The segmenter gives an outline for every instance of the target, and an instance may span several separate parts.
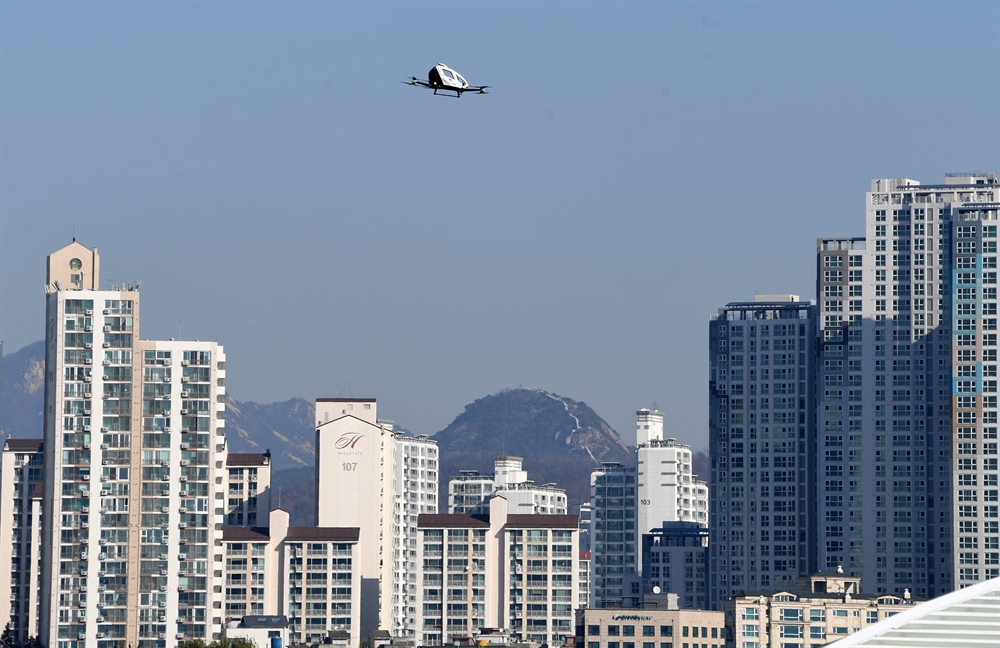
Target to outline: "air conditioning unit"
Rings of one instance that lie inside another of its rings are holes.
[[[109,444],[105,443],[102,443],[100,447],[103,450],[105,450],[109,448]]]
[[[112,345],[108,342],[105,342],[102,344],[103,348],[110,348],[111,346]]]
[[[161,462],[161,466],[168,466],[170,465],[170,461],[168,460],[164,460],[162,461]]]
[[[91,362],[93,362],[92,358],[84,358],[83,361],[83,363],[88,365],[93,363]],[[88,379],[91,377],[87,376],[86,379]]]
[[[89,325],[88,325],[84,327],[84,331],[87,332],[92,332],[93,330],[93,326]]]
[[[160,575],[164,576],[168,575],[169,571],[168,569],[161,569],[160,571]]]
[[[163,545],[169,544],[169,538],[164,537],[164,538],[161,539],[161,544],[165,544]]]
[[[86,585],[82,585],[84,586],[80,586],[79,591],[82,592],[87,592],[87,588],[88,589]],[[99,591],[102,591],[102,588],[99,588]]]
[[[97,617],[96,620],[97,623],[106,623],[106,619],[103,617]],[[97,633],[97,636],[100,637],[104,634],[102,633]]]
[[[186,383],[190,381],[190,378],[187,376],[182,376],[181,381],[182,383]]]
[[[103,489],[100,491],[100,495],[102,496],[106,496],[110,495],[110,490],[108,489]]]
[[[186,529],[187,527],[187,523],[183,522],[181,522],[178,524],[178,528],[182,529]]]
[[[163,433],[169,433],[171,432],[171,428],[170,427],[166,427],[163,429]],[[169,415],[169,412],[166,414]]]
[[[161,415],[165,417],[167,417],[171,416],[171,410],[167,409],[165,410],[163,410]]]
[[[103,561],[107,559],[107,554],[105,553],[100,553],[98,556],[98,560],[99,560]],[[100,607],[100,603],[98,606]]]
[[[99,540],[99,544],[104,547],[107,543],[108,542],[106,538],[100,538]]]
[[[178,560],[182,561],[187,560],[188,556],[186,553],[181,553],[183,554],[178,554]]]
[[[85,376],[83,379],[85,383],[89,383],[93,381],[91,376]],[[90,358],[84,361],[87,364],[91,364]]]
[[[107,325],[106,324],[103,328],[103,332],[108,333],[106,332],[111,332],[111,326]]]
[[[160,589],[161,592],[166,592],[168,589],[169,588],[165,585],[161,585],[159,589]]]
[[[89,342],[88,342],[84,344],[84,347],[87,349],[91,349],[93,348],[93,344]]]
[[[190,464],[189,460],[182,459],[181,461],[180,459],[180,465],[182,466],[186,466]]]
[[[109,508],[105,506],[100,507],[100,511],[101,513],[105,513],[109,512]]]
[[[86,638],[86,634],[84,633],[78,633],[78,639],[81,640],[85,640]]]
[[[88,574],[88,570],[84,569],[82,569],[79,571],[79,575],[83,577],[86,577]]]
[[[168,367],[172,365],[172,360],[170,359],[166,359],[163,361],[163,365]]]
[[[179,481],[182,483],[186,483],[188,479],[187,477],[182,475],[182,476],[179,477]]]
[[[89,506],[85,506],[81,508],[81,512],[84,513],[89,513]]]
[[[159,601],[158,606],[162,608],[168,607],[167,606],[167,602],[165,601]],[[165,638],[165,634],[161,633],[161,638]]]
[[[159,559],[162,560],[167,560],[169,556],[167,553],[160,553],[159,555]]]
[[[102,465],[109,465],[109,463],[110,463],[108,459],[102,459]]]
[[[182,416],[188,414],[188,409],[181,408],[180,413]]]
[[[110,309],[103,309],[103,314],[106,315],[110,314]]]
[[[85,561],[88,560],[89,556],[88,552],[82,552],[80,556],[80,559]]]
[[[111,394],[107,393],[102,394],[102,398],[103,400],[107,400],[111,399]]]
[[[170,489],[164,489],[162,490],[161,491],[161,496],[165,496],[163,497],[169,496],[170,491],[168,490]]]
[[[100,577],[104,577],[106,574],[106,572],[102,570],[99,570],[98,572],[98,576]]]
[[[85,315],[93,315],[93,309],[86,309],[85,311]]]
[[[90,416],[91,414],[91,410],[89,409],[85,409],[84,408],[83,413],[86,416]]]
[[[161,512],[164,513],[168,513],[169,511],[169,506],[162,506],[161,508]]]
[[[180,445],[180,449],[182,450],[186,450],[189,448],[189,444],[185,443],[181,443]]]
[[[105,482],[109,481],[109,476],[105,475],[100,476],[100,480],[101,482]]]
[[[104,604],[102,602],[98,602],[95,606],[99,609],[103,609],[104,608]]]
[[[80,543],[85,545],[89,544],[89,539],[87,538],[81,538],[80,541]]]
[[[182,514],[187,513],[188,511],[187,507],[183,506],[182,506],[178,508],[178,512]]]
[[[185,635],[182,633],[177,633],[175,636],[176,639],[183,639]]]
[[[88,489],[84,489],[80,491],[81,496],[84,497],[89,497],[90,495],[90,490]]]
[[[106,359],[102,361],[102,365],[105,366],[109,366],[111,365],[111,361]]]
[[[164,481],[168,481],[170,480],[170,476],[168,475],[162,475],[161,480]]]
[[[190,394],[190,392],[185,390],[180,392],[182,393],[180,394],[182,398],[188,398]]]
[[[189,366],[189,364],[190,364],[188,360],[182,360],[181,363],[182,366]]]
[[[106,433],[110,431],[108,427],[102,427],[100,431],[103,433]]]
[[[84,449],[89,449],[91,448],[91,444],[86,442],[82,445]],[[84,426],[84,431],[89,431],[89,426]]]

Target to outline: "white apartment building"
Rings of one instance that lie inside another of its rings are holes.
[[[223,517],[226,446],[224,430],[224,351],[216,342],[182,341],[144,341],[139,339],[139,292],[132,284],[99,291],[99,254],[75,242],[48,256],[46,326],[46,373],[44,427],[45,519],[40,600],[40,639],[50,648],[164,648],[166,643],[189,639],[214,640],[222,631],[221,525],[215,523]]]
[[[4,530],[0,539],[0,597],[0,628],[10,627],[12,641],[16,644],[26,643],[29,637],[38,637],[39,623],[39,594],[41,570],[43,490],[44,486],[43,443],[42,439],[16,439],[6,438],[0,456],[0,525]]]
[[[819,567],[831,570],[841,566],[848,574],[860,577],[876,594],[912,592],[917,597],[932,597],[1000,575],[1000,534],[998,512],[997,417],[997,238],[1000,186],[996,174],[948,174],[943,184],[927,186],[906,178],[873,180],[866,198],[866,230],[864,238],[819,239],[817,246],[817,281],[821,309],[820,374],[817,440]]]
[[[663,416],[661,412],[642,409],[637,412],[637,436],[640,440],[637,449],[637,537],[669,522],[694,522],[708,526],[708,490],[706,482],[694,479],[691,466],[692,456],[690,446],[677,443],[676,438],[663,439]]]
[[[523,458],[499,454],[494,460],[494,474],[481,476],[476,470],[463,470],[459,476],[452,477],[449,483],[449,513],[484,513],[488,511],[490,498],[499,494],[506,498],[511,509],[521,514],[550,514],[565,515],[567,511],[567,501],[565,490],[552,484],[538,485],[528,479],[528,474],[523,468]]]
[[[378,420],[375,399],[323,398],[316,401],[317,431],[317,524],[324,527],[356,527],[360,528],[358,555],[360,586],[360,636],[364,637],[381,628],[401,637],[414,637],[415,607],[412,570],[416,568],[413,556],[417,517],[422,513],[437,513],[438,459],[437,443],[425,437],[406,437],[393,431],[393,422]]]
[[[489,500],[489,514],[445,514],[420,516],[417,561],[418,577],[417,600],[421,645],[436,646],[474,640],[484,628],[497,629],[526,641],[561,645],[574,631],[574,612],[579,600],[578,518],[572,515],[529,515],[509,513],[507,501],[502,494]]]

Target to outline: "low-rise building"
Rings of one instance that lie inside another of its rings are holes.
[[[907,592],[902,596],[890,594],[865,594],[860,591],[860,578],[837,572],[822,572],[798,579],[798,587],[792,591],[772,591],[765,593],[746,592],[725,601],[725,621],[727,632],[726,648],[780,648],[820,646],[857,632],[918,604]]]
[[[645,604],[635,608],[589,608],[578,611],[578,625],[576,633],[576,648],[723,648],[725,641],[724,613],[716,611],[681,609],[676,605],[676,595],[647,597]]]

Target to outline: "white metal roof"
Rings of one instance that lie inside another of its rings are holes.
[[[996,578],[941,596],[907,610],[866,628],[844,639],[828,644],[826,648],[842,648],[866,646],[885,648],[927,648],[943,646],[950,648],[995,648],[1000,645],[1000,578]]]

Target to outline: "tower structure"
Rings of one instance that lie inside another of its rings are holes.
[[[76,241],[48,256],[46,292],[46,349],[44,431],[44,531],[40,601],[42,644],[62,648],[163,648],[167,643],[190,639],[215,640],[222,632],[221,524],[225,457],[224,402],[225,354],[216,342],[139,340],[139,284],[118,285],[100,291],[100,256]]]
[[[710,505],[709,606],[720,610],[724,600],[738,591],[788,587],[812,571],[816,561],[813,482],[814,422],[813,351],[816,332],[816,307],[791,295],[756,295],[753,301],[728,303],[710,322]]]
[[[901,595],[907,589],[918,597],[933,597],[1000,574],[1000,537],[997,508],[997,233],[1000,187],[996,174],[947,174],[943,184],[927,186],[906,178],[873,180],[866,198],[866,232],[863,238],[820,239],[817,244],[817,290],[821,301],[818,428],[817,469],[818,488],[819,566],[862,577],[868,591]]]

